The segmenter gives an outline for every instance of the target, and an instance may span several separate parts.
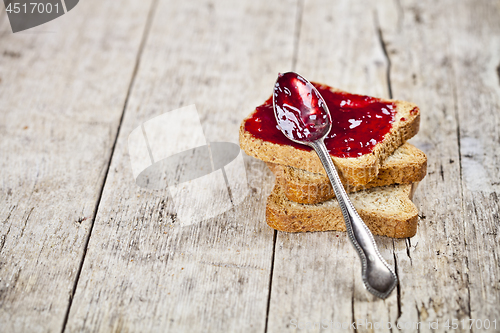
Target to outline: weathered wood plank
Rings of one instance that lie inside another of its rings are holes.
[[[12,34],[4,9],[0,33],[0,152],[0,296],[0,330],[4,332],[56,332],[61,331],[82,257],[119,124],[147,16],[148,6],[147,2],[123,1],[118,5],[89,0],[81,2],[77,8],[56,20],[23,33]]]
[[[148,119],[188,104],[196,104],[207,141],[226,141],[238,143],[238,124],[253,108],[269,96],[277,73],[289,68],[292,62],[295,20],[297,7],[296,1],[275,2],[263,1],[203,1],[195,2],[165,1],[159,3],[122,126],[80,279],[72,306],[67,327],[69,331],[121,331],[224,332],[263,332],[265,326],[274,232],[263,223],[265,199],[273,183],[271,174],[262,162],[251,159],[247,160],[247,174],[253,191],[240,206],[215,218],[184,227],[175,220],[175,211],[166,191],[152,192],[137,187],[132,176],[126,138],[132,130]]]
[[[400,24],[382,21],[383,34],[391,61],[391,76],[392,90],[396,96],[416,102],[422,109],[421,131],[413,142],[428,154],[428,177],[423,181],[414,199],[422,215],[419,232],[407,245],[396,248],[401,286],[401,315],[398,322],[422,322],[420,332],[443,332],[451,330],[446,325],[447,320],[451,328],[454,319],[458,322],[472,317],[469,279],[471,271],[471,258],[467,250],[466,235],[470,233],[463,207],[462,187],[460,183],[461,174],[459,149],[458,128],[463,125],[457,119],[457,110],[460,98],[457,94],[457,65],[452,62],[456,55],[454,43],[460,40],[472,42],[472,36],[463,33],[464,22],[460,20],[455,9],[468,10],[464,5],[451,1],[437,3],[407,1],[392,10],[400,13]],[[462,330],[461,323],[458,331],[469,331],[468,327]],[[480,92],[471,87],[475,94]],[[413,328],[405,330],[410,332]]]
[[[471,319],[477,320],[473,325],[473,331],[480,331],[479,327],[487,320],[491,323],[491,329],[495,329],[492,322],[496,319],[496,330],[500,330],[500,257],[499,203],[500,187],[500,31],[500,2],[483,2],[467,1],[462,5],[453,9],[455,27],[453,33],[452,55],[451,60],[454,70],[454,83],[458,118],[460,125],[460,150],[463,192],[464,219],[468,273],[468,286],[470,297],[469,311]]]
[[[456,77],[451,61],[454,55],[452,41],[464,41],[464,34],[459,27],[464,20],[452,10],[456,5],[450,2],[438,5],[410,3],[401,4],[391,1],[377,8],[376,13],[381,30],[381,40],[390,60],[391,87],[395,97],[416,102],[423,109],[422,131],[413,142],[427,152],[429,157],[429,176],[422,184],[415,198],[423,217],[418,235],[408,241],[394,241],[400,283],[397,317],[391,316],[394,311],[393,304],[385,304],[377,300],[364,301],[359,299],[349,300],[348,294],[352,287],[336,292],[323,285],[325,278],[334,277],[335,286],[349,285],[349,280],[334,269],[312,273],[319,262],[329,262],[326,252],[317,249],[323,235],[299,246],[313,248],[314,254],[296,249],[297,240],[315,236],[293,236],[293,242],[281,241],[282,234],[278,236],[269,325],[277,330],[290,323],[290,319],[301,320],[303,325],[324,319],[339,322],[350,322],[359,318],[382,322],[390,321],[393,326],[410,324],[406,331],[415,331],[417,321],[421,331],[432,331],[428,324],[440,319],[438,331],[446,331],[445,320],[474,318],[469,309],[469,289],[467,284],[468,260],[464,236],[471,231],[464,231],[460,177],[459,148],[457,133],[455,81]],[[477,281],[488,280],[492,286],[481,286],[482,296],[477,291],[477,314],[493,320],[497,310],[492,306],[497,298],[495,277],[498,270],[496,259],[480,260],[485,276],[477,272]],[[497,43],[471,36],[478,41],[476,52],[487,42],[491,43],[482,62],[489,64],[484,76],[490,84],[497,57],[491,56]],[[324,54],[335,54],[324,40],[318,37],[319,43],[300,41],[308,51],[307,58],[322,62],[315,57],[314,44],[321,44]],[[491,251],[496,230],[489,218],[481,226],[490,232],[490,242],[473,242],[484,245]],[[321,35],[322,21],[304,18],[303,22],[314,22],[314,34]],[[357,21],[351,29],[356,32],[357,39],[362,40],[363,25]],[[338,7],[334,17],[351,18],[355,17]],[[300,268],[306,275],[295,281],[289,277]],[[497,108],[497,92],[489,94],[489,103]],[[495,122],[490,131],[490,142],[496,142]],[[346,55],[351,54],[345,43],[340,42],[338,46]],[[498,209],[490,203],[482,207],[483,212]],[[487,20],[480,30],[486,37],[493,33],[486,32]],[[328,64],[321,64],[322,73],[330,73]],[[298,55],[298,72],[307,73],[300,66],[302,57]],[[479,89],[470,91],[473,97],[483,90]],[[340,22],[331,33],[342,29]],[[366,327],[360,326],[357,331],[370,331]],[[338,266],[338,259],[326,266]],[[489,169],[491,173],[497,175],[497,169]],[[380,315],[385,308],[389,316]],[[472,10],[462,7],[463,14]],[[335,40],[342,41],[347,37],[340,36]],[[324,301],[329,296],[337,301]],[[322,14],[328,18],[328,12],[323,9]],[[379,313],[372,313],[371,309],[378,309]],[[285,260],[288,264],[280,264],[280,260]],[[465,75],[459,82],[466,82]],[[491,7],[489,13],[496,12]],[[497,161],[494,153],[492,159]]]
[[[279,332],[284,330],[297,331],[309,327],[311,332],[321,331],[321,327],[334,330],[352,331],[351,323],[368,321],[385,323],[397,320],[397,294],[396,290],[386,301],[379,300],[365,291],[361,279],[361,267],[360,262],[345,233],[327,232],[323,233],[289,234],[279,232],[277,240],[269,316],[269,332]],[[379,40],[377,26],[372,9],[365,2],[341,1],[317,1],[304,3],[296,70],[311,80],[326,83],[352,92],[389,98],[387,71],[388,63]],[[393,240],[385,237],[375,237],[383,257],[394,267],[393,256]],[[343,329],[338,326],[344,324]]]

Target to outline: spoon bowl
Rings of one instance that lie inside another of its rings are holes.
[[[273,103],[276,119],[284,135],[291,140],[300,144],[307,144],[314,141],[322,139],[330,132],[332,125],[332,121],[331,116],[325,101],[318,91],[311,83],[301,76],[293,72],[289,72],[284,74],[280,74],[274,88],[273,99]]]

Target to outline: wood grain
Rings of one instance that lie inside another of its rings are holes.
[[[167,1],[159,2],[123,122],[79,282],[69,317],[67,331],[86,331],[263,332],[265,327],[274,233],[264,222],[265,199],[272,187],[272,175],[261,161],[247,159],[247,173],[252,192],[241,205],[217,217],[186,227],[177,223],[175,211],[167,191],[149,192],[136,186],[133,179],[127,148],[127,137],[132,130],[148,119],[188,104],[196,104],[207,141],[238,142],[238,127],[242,118],[269,96],[277,73],[290,67],[293,51],[293,33],[297,6],[295,1],[278,2],[250,1],[185,2]]]
[[[61,332],[66,314],[103,183],[126,97],[147,15],[147,4],[127,0],[121,7],[96,1],[84,1],[74,10],[54,21],[22,33],[12,34],[4,10],[0,31],[0,149],[0,291],[0,330],[4,332]]]

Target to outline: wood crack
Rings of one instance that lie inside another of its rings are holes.
[[[461,145],[460,116],[459,118],[458,104],[457,89],[456,84],[453,85],[452,93],[456,123],[457,125],[456,133],[458,150],[459,166],[460,185],[461,195],[461,206],[462,210],[461,214],[464,227],[465,225],[465,206],[464,197],[463,174]],[[470,292],[469,267],[468,258],[469,257],[465,256],[465,263],[467,271],[466,276],[466,285],[468,297],[467,304],[468,302],[468,313],[469,319],[471,316],[471,305]],[[467,240],[465,226],[463,232],[464,247],[464,251],[467,252]],[[456,76],[452,66],[452,73],[455,84],[456,82]],[[471,224],[472,228],[475,228],[474,224]],[[500,67],[500,63],[499,65],[498,70]],[[500,73],[499,76],[500,79]]]
[[[496,69],[496,73],[498,77],[499,83],[500,86],[500,62]]]
[[[465,256],[465,261],[467,270],[466,274],[467,280],[467,286],[468,300],[467,305],[468,303],[468,315],[470,319],[471,317],[471,299],[469,283],[469,275],[468,270],[469,272],[469,267],[468,256]]]
[[[31,214],[33,211],[35,207],[32,207],[27,216],[24,222],[24,224],[22,228],[21,233],[19,237],[20,238],[22,238],[23,237],[26,226]]]
[[[9,212],[8,216],[6,218],[2,223],[5,224],[10,218],[13,211],[16,207],[16,205],[14,205]]]
[[[421,319],[420,310],[416,301],[415,305],[417,313],[417,333],[420,333],[420,321]]]
[[[11,227],[10,225],[7,231],[4,235],[1,236],[0,241],[0,253],[1,253],[4,247],[6,240],[8,234],[9,234]]]
[[[407,238],[405,242],[406,247],[406,251],[407,255],[410,260],[410,265],[412,265],[411,248],[411,242],[410,238]]]
[[[352,289],[351,304],[351,309],[352,323],[356,323],[354,325],[354,332],[357,332],[357,328],[355,316],[354,298],[354,296],[355,288]]]
[[[397,277],[396,294],[397,292],[397,317],[395,321],[396,325],[397,324],[401,316],[401,295],[400,284],[400,280],[398,272],[398,268],[397,259],[394,247],[394,240],[393,242],[393,247],[394,267],[394,271]]]
[[[274,230],[273,239],[273,244],[272,259],[271,263],[270,274],[268,292],[267,306],[266,308],[265,327],[264,332],[267,333],[268,329],[268,324],[270,308],[271,295],[272,287],[273,274],[274,270],[275,255],[276,251],[275,252],[276,247],[277,235],[277,230]]]
[[[11,225],[9,225],[9,227],[6,233],[0,237],[0,252],[1,253],[5,245],[6,239],[11,229]],[[4,224],[9,221],[10,218],[13,211],[16,207],[16,205],[14,205],[9,212],[8,217],[7,215],[6,219],[1,223]]]

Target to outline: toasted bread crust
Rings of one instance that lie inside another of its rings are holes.
[[[363,191],[350,196],[352,201],[360,216],[373,234],[397,238],[413,237],[416,233],[418,220],[418,213],[417,209],[410,199],[412,185],[393,185]],[[277,182],[271,194],[268,198],[266,208],[266,220],[269,226],[277,230],[286,232],[329,231],[346,231],[345,225],[341,210],[336,200],[331,200],[324,203],[313,205],[306,205],[289,201],[285,196],[279,183]],[[379,203],[381,197],[384,203]]]
[[[354,186],[365,185],[376,177],[383,162],[390,155],[407,140],[414,136],[419,131],[420,116],[420,112],[418,108],[415,104],[407,102],[395,100],[383,100],[381,101],[393,102],[396,106],[396,112],[391,130],[387,133],[382,141],[376,144],[372,152],[355,158],[340,158],[335,156],[331,156],[333,161],[339,173],[342,182]],[[314,151],[308,151],[295,148],[290,145],[283,145],[265,141],[255,137],[250,133],[245,130],[245,122],[253,116],[253,112],[248,117],[244,119],[240,127],[240,147],[249,155],[267,162],[293,167],[305,170],[310,172],[326,174],[318,157]],[[330,88],[335,91],[341,91],[337,89]]]
[[[427,170],[427,158],[424,153],[409,143],[405,143],[383,162],[377,177],[365,185],[354,186],[344,185],[347,192],[355,192],[375,187],[397,184],[409,184],[421,181],[425,177]],[[331,184],[327,176],[317,173],[313,173],[303,170],[295,168],[271,163],[267,163],[277,178],[282,178],[281,184],[285,195],[289,200],[299,203],[308,204],[314,204],[329,200],[335,197]]]

